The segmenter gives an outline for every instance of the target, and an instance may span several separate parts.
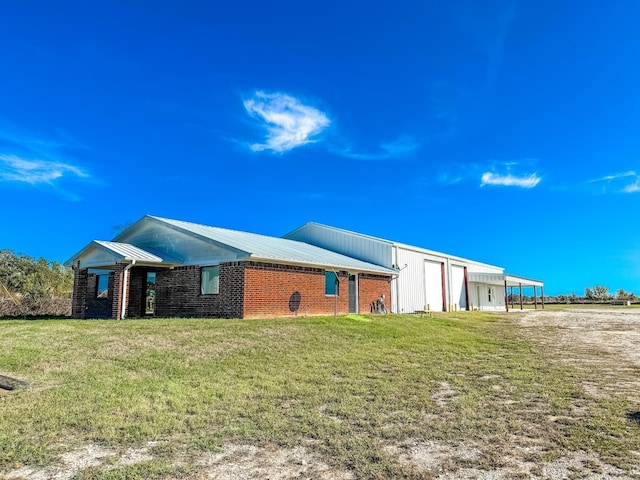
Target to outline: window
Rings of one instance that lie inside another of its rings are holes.
[[[491,302],[492,302],[492,287],[488,287],[488,301]]]
[[[219,294],[219,266],[213,266],[211,267],[203,267],[201,270],[201,295],[214,294]]]
[[[96,298],[108,298],[108,292],[109,274],[99,274],[95,277],[97,278]]]
[[[336,273],[331,271],[325,271],[325,295],[332,295],[339,296],[339,283],[338,278]]]

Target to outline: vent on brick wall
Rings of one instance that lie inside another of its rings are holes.
[[[300,292],[297,291],[293,293],[292,294],[289,300],[289,310],[294,313],[297,313],[300,307],[301,301],[301,296]]]

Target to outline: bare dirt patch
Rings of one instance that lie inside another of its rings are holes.
[[[519,321],[523,336],[543,345],[557,360],[570,365],[585,374],[587,379],[583,385],[586,393],[599,397],[622,397],[634,402],[640,402],[640,310],[623,308],[607,309],[574,309],[559,311],[542,311],[530,312],[522,316]],[[596,371],[598,375],[594,378]]]

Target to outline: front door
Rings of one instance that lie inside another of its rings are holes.
[[[349,294],[349,313],[357,313],[357,279],[356,275],[349,275],[348,296]]]
[[[155,314],[156,302],[156,272],[147,272],[146,278],[145,297],[145,308],[144,306],[145,315],[153,316]]]

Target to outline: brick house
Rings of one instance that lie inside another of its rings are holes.
[[[111,241],[93,241],[65,263],[74,269],[72,312],[73,318],[125,318],[190,316],[194,317],[253,318],[294,315],[319,315],[370,312],[371,304],[383,295],[390,311],[391,283],[395,270],[356,259],[299,241],[225,229],[147,215],[121,233]]]

